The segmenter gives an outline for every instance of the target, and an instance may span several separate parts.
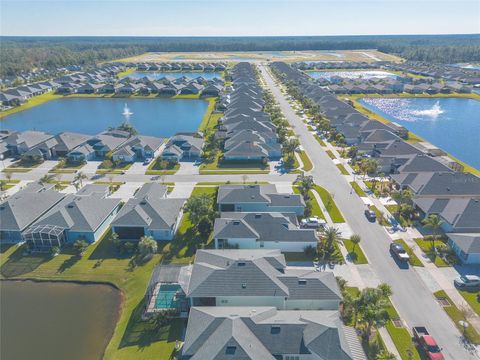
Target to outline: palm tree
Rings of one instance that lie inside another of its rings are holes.
[[[295,151],[297,151],[299,147],[300,144],[298,139],[296,138],[291,138],[287,140],[284,145],[285,151],[292,156],[294,156]]]
[[[75,176],[73,181],[76,182],[78,182],[80,185],[80,187],[83,187],[83,180],[87,179],[87,177],[83,172],[79,171]]]
[[[432,240],[432,246],[434,250],[435,248],[435,241],[439,230],[444,222],[442,221],[438,215],[434,214],[430,214],[427,218],[422,221],[422,222],[425,227],[431,228],[433,233]]]
[[[357,325],[358,319],[358,315],[362,306],[362,300],[361,293],[351,294],[353,293],[346,292],[343,297],[343,304],[344,308],[346,308],[351,309],[351,310],[353,314],[353,327],[355,328]]]
[[[365,335],[366,339],[370,338],[372,327],[383,327],[389,318],[388,309],[390,305],[387,294],[391,294],[391,291],[388,285],[383,284],[376,288],[367,288],[362,290],[361,297],[361,304],[362,321],[366,323]]]
[[[297,176],[296,182],[299,183],[300,187],[300,191],[304,198],[304,199],[308,197],[308,193],[314,186],[314,182],[313,177],[314,176],[301,174]]]
[[[361,238],[360,235],[356,234],[352,234],[354,235],[351,235],[350,240],[352,243],[353,244],[352,253],[355,253],[355,249],[357,245],[361,242]]]
[[[323,240],[325,243],[325,253],[329,255],[333,253],[334,249],[334,243],[339,242],[340,240],[340,233],[338,229],[334,227],[326,227],[323,231]]]
[[[53,182],[53,175],[50,175],[46,174],[39,179],[39,183],[42,185],[48,184]]]
[[[148,256],[156,253],[158,249],[157,242],[150,236],[142,236],[138,244],[138,248],[140,255],[144,258]]]

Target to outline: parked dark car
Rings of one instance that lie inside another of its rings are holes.
[[[395,255],[399,260],[404,261],[409,261],[409,255],[401,244],[395,243],[392,242],[390,245],[390,250],[394,256]]]
[[[365,211],[365,215],[367,219],[371,222],[375,222],[376,220],[376,215],[374,211],[369,209],[366,209]]]

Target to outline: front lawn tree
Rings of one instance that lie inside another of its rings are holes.
[[[157,252],[158,248],[157,242],[150,236],[142,236],[140,240],[138,246],[138,250],[140,255],[144,258],[145,258],[154,254]]]
[[[86,250],[89,244],[88,243],[84,238],[79,238],[74,242],[73,246],[74,248],[80,256],[82,256]]]
[[[443,222],[438,215],[434,214],[430,214],[427,218],[422,221],[424,222],[422,222],[424,226],[431,229],[433,233],[432,240],[432,246],[434,250],[435,248],[435,243],[438,233],[440,229],[443,224]]]
[[[308,199],[308,192],[313,189],[314,185],[314,183],[313,176],[309,175],[300,174],[295,181],[299,184],[299,188],[302,195],[304,199]]]
[[[353,245],[352,252],[355,253],[356,246],[361,242],[361,238],[360,235],[356,234],[352,234],[354,235],[351,235],[350,240],[351,241]]]
[[[206,218],[211,221],[214,219],[215,213],[214,209],[215,205],[213,198],[209,195],[204,193],[205,194],[196,195],[189,198],[186,203],[184,208],[186,212],[188,212],[189,219],[192,224],[199,224],[202,219]]]

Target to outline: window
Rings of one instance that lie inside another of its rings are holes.
[[[279,326],[272,326],[271,329],[271,334],[279,334],[281,331],[281,327]]]
[[[307,281],[304,279],[299,279],[298,282],[299,285],[306,285]]]
[[[244,290],[247,286],[247,285],[244,281],[244,283],[242,283],[242,287]]]
[[[240,262],[237,264],[239,267],[244,266],[247,264],[245,262]]]
[[[236,351],[236,346],[227,346],[226,350],[226,354],[229,355],[234,355]]]

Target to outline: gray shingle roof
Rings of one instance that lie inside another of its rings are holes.
[[[447,235],[461,250],[467,254],[480,254],[480,233],[451,233]]]
[[[190,313],[183,351],[184,356],[192,359],[274,359],[274,355],[301,355],[314,354],[326,360],[356,360],[365,359],[364,353],[354,353],[350,350],[358,344],[356,339],[346,335],[344,327],[341,322],[337,311],[279,311],[274,308],[268,307],[193,307]]]
[[[155,183],[149,183],[142,186],[133,199],[129,200],[118,213],[112,223],[113,226],[136,226],[147,227],[152,230],[167,230],[172,228],[176,221],[186,200],[184,199],[164,198],[166,191],[166,186]]]
[[[223,212],[220,217],[215,220],[214,229],[214,238],[218,239],[245,238],[249,239],[253,238],[259,241],[268,241],[309,242],[316,243],[317,240],[314,229],[300,229],[294,213],[254,213],[232,212]]]
[[[32,191],[27,186],[27,189],[16,193],[0,204],[0,229],[3,230],[22,231],[46,212],[62,199],[64,195],[54,190]]]

